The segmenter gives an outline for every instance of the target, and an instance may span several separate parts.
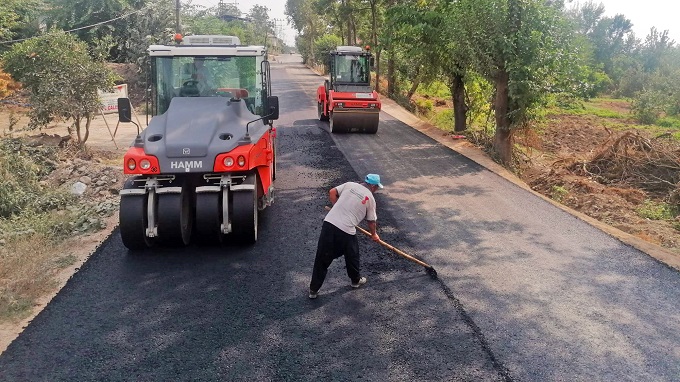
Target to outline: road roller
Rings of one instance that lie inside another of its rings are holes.
[[[331,133],[351,133],[355,132],[373,134],[377,133],[381,104],[378,93],[373,90],[370,81],[370,69],[373,65],[373,58],[369,48],[365,49],[353,46],[338,46],[329,54],[329,79],[317,89],[318,111],[318,118],[322,121],[329,121]]]
[[[139,250],[154,246],[186,246],[193,240],[198,243],[220,243],[224,242],[255,243],[258,237],[258,214],[274,202],[274,180],[276,176],[276,130],[272,123],[279,117],[278,97],[271,95],[270,67],[265,46],[243,46],[236,36],[197,35],[184,37],[176,35],[173,42],[165,45],[153,45],[148,48],[150,78],[146,128],[142,129],[124,156],[124,172],[128,177],[120,193],[119,229],[123,244],[130,250]],[[129,99],[118,99],[119,122],[132,122]]]

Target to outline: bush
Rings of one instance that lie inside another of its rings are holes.
[[[342,39],[334,35],[325,35],[315,40],[314,49],[314,61],[319,64],[328,65],[329,55],[330,51],[335,50],[337,46],[342,45]]]
[[[40,179],[55,169],[54,164],[56,160],[56,150],[26,147],[18,140],[7,140],[0,142],[0,179],[4,179],[0,184],[0,218],[9,218],[22,212],[53,209],[63,206],[69,201],[69,194],[54,188],[45,188],[40,185]]]
[[[433,101],[428,99],[422,98],[418,98],[413,101],[415,106],[416,111],[420,114],[425,115],[429,114],[430,112],[434,110],[434,105]]]
[[[631,111],[632,113],[640,123],[650,125],[655,123],[663,112],[663,96],[655,91],[642,91],[633,101]]]

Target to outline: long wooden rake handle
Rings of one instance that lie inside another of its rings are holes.
[[[428,269],[433,269],[433,267],[426,263],[414,257],[383,241],[379,239],[378,243],[391,250],[401,256]],[[370,237],[372,236],[370,232],[361,227],[356,226],[356,228],[366,235]]]

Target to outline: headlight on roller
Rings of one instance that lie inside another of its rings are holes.
[[[140,162],[140,168],[143,170],[148,170],[151,166],[151,164],[149,160],[147,159],[142,159]]]
[[[134,170],[136,167],[136,163],[134,159],[130,158],[127,162],[127,166],[129,170]]]
[[[223,160],[223,163],[225,167],[229,167],[233,166],[234,162],[233,158],[229,157],[225,157]]]
[[[238,160],[238,164],[240,167],[244,167],[246,162],[245,157],[242,155],[241,155],[236,159]]]

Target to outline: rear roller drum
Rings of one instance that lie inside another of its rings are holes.
[[[220,242],[222,237],[221,230],[222,219],[221,216],[221,193],[201,193],[196,195],[196,205],[195,218],[196,238],[199,240],[199,244],[208,244]]]
[[[121,197],[119,212],[119,216],[120,232],[123,243],[129,250],[140,250],[145,249],[153,245],[153,240],[146,236],[147,221],[147,195],[127,195]]]
[[[257,179],[255,175],[249,175],[243,184],[250,184],[256,186],[251,190],[240,190],[232,193],[232,207],[233,212],[232,219],[232,225],[234,238],[238,241],[248,244],[252,244],[257,241],[258,227],[257,189]]]
[[[164,244],[178,246],[188,245],[190,241],[192,226],[192,216],[190,194],[186,186],[182,186],[182,191],[178,194],[169,193],[158,195],[158,232],[159,240]]]

